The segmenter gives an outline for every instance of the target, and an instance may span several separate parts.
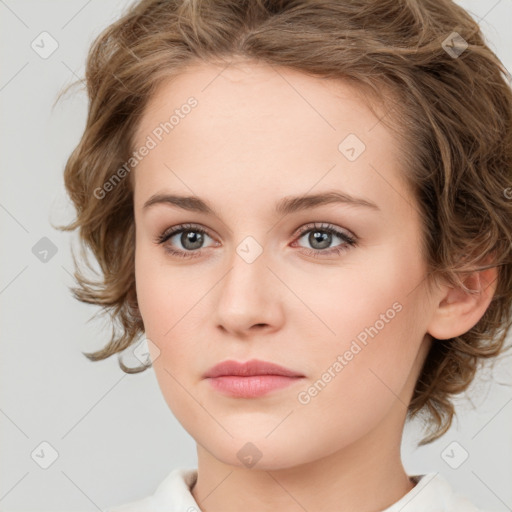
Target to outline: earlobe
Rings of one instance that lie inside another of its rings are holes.
[[[438,304],[434,312],[427,330],[430,335],[437,339],[448,339],[464,334],[477,324],[484,314],[492,300],[497,286],[497,268],[493,267],[488,269],[469,273],[463,282],[469,292],[460,287],[456,287],[445,285],[440,288],[441,292],[436,297]]]

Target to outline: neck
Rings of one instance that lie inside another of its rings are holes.
[[[415,487],[403,468],[400,455],[400,446],[403,424],[396,426],[402,415],[403,404],[397,401],[395,414],[391,414],[375,429],[351,444],[322,458],[296,466],[260,469],[257,463],[252,469],[224,464],[198,444],[198,479],[191,493],[203,512],[229,512],[233,511],[256,512],[269,512],[277,510],[284,512],[302,512],[308,510],[376,512],[386,509]]]

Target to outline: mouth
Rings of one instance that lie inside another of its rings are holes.
[[[256,398],[298,382],[306,376],[298,372],[293,370],[270,362],[258,360],[253,360],[243,363],[230,360],[221,363],[211,368],[203,377],[208,380],[214,389],[223,394],[234,397],[245,398]]]

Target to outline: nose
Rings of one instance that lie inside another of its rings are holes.
[[[227,273],[218,285],[214,316],[214,320],[219,328],[237,337],[245,338],[252,335],[252,333],[271,332],[281,328],[284,318],[282,295],[285,291],[282,284],[268,266],[269,262],[265,251],[253,261],[245,258],[236,253],[231,261],[231,265]]]

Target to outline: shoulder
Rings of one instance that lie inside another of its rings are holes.
[[[104,512],[146,512],[150,510],[153,512],[169,512],[169,510],[192,510],[198,506],[189,490],[197,477],[197,469],[193,468],[176,468],[170,472],[162,482],[158,486],[153,494],[144,498],[104,509]]]
[[[417,482],[414,488],[396,503],[382,512],[492,512],[490,511],[485,511],[477,507],[465,496],[457,492],[445,478],[438,473],[429,473],[422,475],[415,475],[411,477]]]
[[[446,479],[446,478],[437,473],[433,473],[437,480],[437,485],[441,494],[446,512],[491,512],[491,511],[480,509],[465,496],[452,487],[450,483]]]

